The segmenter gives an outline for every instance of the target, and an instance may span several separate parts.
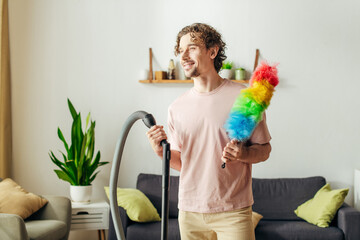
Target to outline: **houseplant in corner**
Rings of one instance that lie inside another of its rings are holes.
[[[100,171],[95,172],[97,168],[108,163],[109,162],[100,162],[100,151],[98,151],[94,158],[95,136],[95,121],[90,121],[90,112],[86,119],[85,133],[82,129],[81,116],[80,112],[78,113],[69,99],[68,100],[68,105],[73,121],[71,129],[71,140],[70,145],[67,143],[60,128],[58,128],[58,137],[63,142],[66,152],[66,154],[61,151],[63,161],[59,160],[51,150],[49,155],[53,163],[60,168],[54,170],[59,179],[66,181],[70,183],[70,194],[72,201],[76,202],[89,203],[91,198],[92,190],[92,185],[90,185]]]

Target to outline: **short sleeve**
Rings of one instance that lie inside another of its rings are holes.
[[[263,117],[263,118],[256,127],[250,139],[250,141],[253,145],[255,143],[258,144],[264,144],[269,143],[270,139],[271,141],[271,136],[268,129],[266,122],[266,115],[264,112]]]
[[[177,150],[177,151],[181,152],[181,146],[180,140],[176,132],[174,125],[174,120],[173,115],[170,108],[168,110],[168,117],[167,121],[168,127],[168,141],[170,144],[170,145],[171,150]]]

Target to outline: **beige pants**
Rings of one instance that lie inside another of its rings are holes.
[[[255,240],[255,236],[252,221],[252,210],[250,206],[239,210],[217,213],[198,213],[179,211],[179,223],[181,240],[204,240],[202,239],[211,240]]]

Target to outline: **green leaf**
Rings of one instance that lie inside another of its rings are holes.
[[[75,166],[78,167],[80,154],[81,151],[82,137],[83,136],[81,126],[81,117],[80,113],[79,113],[74,120],[72,125],[71,136],[72,143],[71,148],[73,152],[74,156]]]
[[[58,177],[58,178],[68,182],[72,185],[76,185],[75,184],[71,178],[64,172],[60,170],[54,170]]]
[[[86,125],[85,129],[87,129],[90,118],[90,112],[89,112],[87,117],[86,120]]]
[[[91,164],[89,168],[89,175],[90,177],[99,166],[100,159],[101,155],[100,156],[100,151],[98,151],[96,156],[94,160]]]
[[[51,150],[49,154],[49,155],[54,164],[55,164],[60,168],[64,168],[66,167],[64,163],[57,159],[53,152]]]
[[[83,182],[84,178],[86,178],[86,168],[84,169],[85,154],[85,150],[86,140],[87,136],[85,135],[82,141],[82,146],[80,152],[80,156],[78,166],[78,178],[80,182]]]
[[[85,155],[86,145],[87,139],[87,135],[85,135],[82,140],[80,152],[80,161],[84,161]]]
[[[100,162],[98,166],[100,166],[108,164],[110,162]]]
[[[58,130],[58,136],[60,139],[64,144],[64,146],[69,157],[69,148],[67,143],[63,135],[61,130],[60,129],[59,127]]]
[[[51,150],[51,154],[49,154],[49,155],[51,159],[61,170],[57,170],[64,172],[68,177],[69,175],[69,179],[70,177],[73,183],[74,182],[76,181],[75,175],[73,173],[72,169],[70,168],[64,163],[57,159],[55,155],[54,155],[52,151]]]
[[[95,122],[92,122],[90,127],[87,133],[89,135],[88,142],[88,148],[87,148],[88,150],[86,154],[86,157],[91,159],[93,158],[95,142],[95,129],[94,131],[95,126]]]
[[[68,106],[73,119],[75,119],[78,114],[77,113],[73,105],[69,99],[67,99],[68,101]]]
[[[60,151],[62,153],[65,165],[66,165],[69,172],[72,175],[73,179],[76,179],[77,170],[75,165],[74,160],[70,159],[67,159],[65,154]]]
[[[78,119],[76,126],[76,133],[79,141],[78,144],[78,150],[81,150],[82,146],[82,142],[83,140],[84,134],[82,130],[81,114],[79,112]]]
[[[65,154],[60,151],[62,154],[64,161],[64,163],[66,166],[67,171],[69,176],[75,181],[76,181],[76,168],[74,164],[74,161],[72,160],[68,160],[65,155]]]
[[[74,151],[72,146],[70,146],[68,153],[68,159],[70,160],[74,160]]]
[[[89,180],[89,184],[91,184],[91,183],[95,178],[99,172],[99,171],[95,173]]]

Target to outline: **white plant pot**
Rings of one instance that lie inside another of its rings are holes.
[[[219,75],[223,78],[229,79],[229,80],[233,79],[233,73],[234,73],[232,69],[221,69],[219,73]]]
[[[81,203],[86,204],[90,203],[92,194],[92,185],[84,186],[76,186],[70,185],[70,196],[73,202],[77,203]]]

